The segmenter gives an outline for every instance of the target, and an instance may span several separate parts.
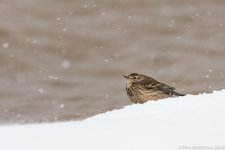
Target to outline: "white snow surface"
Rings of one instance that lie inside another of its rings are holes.
[[[23,125],[16,125],[0,126],[0,149],[5,150],[177,150],[199,150],[211,148],[213,150],[225,150],[225,90],[220,91],[216,91],[212,94],[190,95],[174,98],[170,98],[159,101],[150,101],[144,104],[134,104],[130,106],[127,106],[122,109],[104,113],[87,119],[82,121],[78,121],[58,123]]]

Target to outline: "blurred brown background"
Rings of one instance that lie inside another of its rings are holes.
[[[127,97],[124,88],[126,83],[121,74],[128,74],[132,72],[137,72],[146,74],[177,88],[178,92],[195,94],[223,89],[225,85],[225,8],[225,1],[219,0],[153,0],[126,0],[122,1],[118,0],[111,1],[97,0],[78,0],[74,1],[66,0],[18,0],[14,1],[2,0],[0,6],[0,120],[0,124],[17,123],[42,122],[83,119],[95,114],[122,107],[131,103]]]

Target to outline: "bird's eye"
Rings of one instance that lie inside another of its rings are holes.
[[[134,79],[138,79],[138,76],[134,76]]]

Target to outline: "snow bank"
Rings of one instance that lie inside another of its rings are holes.
[[[91,150],[159,150],[196,150],[210,148],[213,150],[225,150],[225,90],[211,94],[206,94],[194,96],[190,95],[184,97],[170,98],[160,101],[156,101],[128,106],[123,109],[109,112],[78,122],[52,123],[54,124],[26,125],[2,126],[0,128],[0,149],[5,150]]]

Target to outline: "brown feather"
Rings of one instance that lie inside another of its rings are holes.
[[[158,81],[153,78],[141,74],[135,73],[133,73],[127,76],[126,76],[128,81],[127,82],[126,89],[128,97],[130,98],[132,102],[137,103],[143,103],[149,100],[156,100],[165,98],[169,97],[178,96],[183,96],[185,95],[175,92],[175,88],[167,85]]]

